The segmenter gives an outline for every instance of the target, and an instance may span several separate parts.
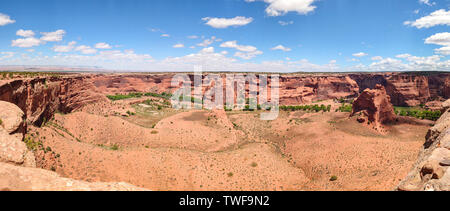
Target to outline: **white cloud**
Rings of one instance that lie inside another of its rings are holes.
[[[173,45],[173,48],[184,48],[185,47],[184,44],[179,44],[181,43]]]
[[[433,2],[430,2],[430,0],[419,0],[419,3],[424,4],[429,6],[433,6],[437,3]]]
[[[283,21],[278,21],[279,24],[283,26],[285,26],[289,25],[294,24],[294,21],[285,21],[287,22]]]
[[[0,60],[7,59],[14,57],[15,53],[13,52],[0,52]]]
[[[438,54],[447,56],[450,55],[450,33],[446,32],[442,32],[444,33],[438,33],[431,36],[425,39],[425,44],[432,44],[439,45],[444,46],[435,50],[435,53]]]
[[[25,30],[21,29],[17,31],[16,34],[16,35],[24,37],[32,37],[36,34],[31,30]]]
[[[445,9],[440,9],[442,10],[437,10],[428,15],[414,21],[408,21],[404,22],[405,25],[409,25],[415,27],[419,29],[424,28],[428,28],[439,25],[445,25],[450,26],[450,11],[446,11]]]
[[[189,39],[198,39],[199,37],[195,35],[191,35],[191,36],[186,37]]]
[[[282,45],[277,45],[279,46],[276,46],[270,49],[273,50],[280,50],[286,52],[293,50]]]
[[[221,41],[221,39],[218,39],[214,36],[213,36],[209,39],[202,40],[204,41],[202,43],[198,43],[197,46],[204,47],[206,47],[212,44],[212,43]]]
[[[27,37],[29,38],[22,38],[14,40],[12,42],[11,46],[16,47],[27,48],[31,47],[38,46],[43,43],[42,42],[42,41],[36,38],[32,37]]]
[[[279,16],[284,15],[289,12],[297,12],[298,14],[305,15],[315,10],[317,6],[311,5],[317,0],[262,0],[270,5],[265,9],[265,12],[270,16]],[[253,2],[257,0],[255,0],[245,0],[248,2]]]
[[[258,55],[264,54],[262,53],[264,52],[257,50],[249,52],[241,52],[239,51],[234,54],[234,56],[247,60],[251,59],[257,56]]]
[[[170,37],[170,35],[168,34],[162,34],[161,37]]]
[[[202,53],[214,53],[214,47],[206,47],[208,48],[204,48],[199,52]]]
[[[248,45],[239,45],[238,46],[237,41],[228,41],[221,44],[220,47],[225,48],[233,48],[237,50],[234,55],[235,56],[246,60],[251,59],[259,55],[263,54],[263,52],[258,50],[256,47]]]
[[[425,43],[428,44],[432,44],[445,46],[450,45],[450,33],[446,32],[442,32],[444,33],[438,33],[431,36],[425,39]]]
[[[112,48],[109,44],[105,43],[101,42],[103,43],[97,43],[95,46],[95,48],[100,49],[111,49]]]
[[[239,45],[238,46],[237,41],[228,41],[221,44],[220,47],[227,48],[234,48],[239,51],[248,52],[252,52],[257,50],[257,48],[253,46],[247,45]]]
[[[376,61],[382,60],[384,58],[380,56],[375,56],[371,58],[371,60]]]
[[[4,26],[10,24],[15,23],[15,20],[12,20],[8,15],[0,13],[0,26]]]
[[[54,50],[52,51],[59,52],[69,52],[73,50],[75,46],[76,42],[74,41],[71,42],[67,44],[69,45],[57,45],[52,48]]]
[[[369,54],[362,52],[360,52],[358,53],[351,54],[355,57],[363,57],[368,55]]]
[[[76,46],[75,51],[79,51],[83,54],[93,54],[97,53],[97,50],[89,46],[83,45],[77,47]]]
[[[40,34],[44,35],[40,38],[42,41],[51,42],[58,42],[62,40],[66,32],[65,31],[60,29],[54,32],[43,32]]]
[[[206,17],[201,19],[206,22],[205,24],[210,26],[214,28],[218,28],[222,29],[223,28],[227,28],[231,26],[235,26],[235,27],[239,26],[243,26],[248,24],[252,22],[253,20],[253,18],[249,17],[250,18],[239,16],[232,18],[218,18]]]

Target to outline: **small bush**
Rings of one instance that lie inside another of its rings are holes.
[[[151,134],[158,134],[158,131],[153,130],[152,132],[151,130]]]
[[[234,173],[231,172],[227,173],[228,178],[229,177],[232,177],[234,175],[232,174]]]
[[[338,177],[334,175],[330,177],[330,181],[335,181],[339,178]]]
[[[111,146],[110,149],[114,151],[115,151],[119,150],[119,146],[115,144],[116,145]]]
[[[257,163],[256,162],[252,162],[251,165],[253,167],[257,167]]]

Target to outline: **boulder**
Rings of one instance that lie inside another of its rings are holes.
[[[8,102],[2,101],[0,101],[0,117],[1,127],[9,134],[15,133],[18,132],[24,133],[25,131],[24,118],[24,113],[20,108],[13,104]]]

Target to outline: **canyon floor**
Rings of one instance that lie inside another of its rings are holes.
[[[318,103],[332,106],[331,112],[311,113],[303,111],[288,112],[281,110],[278,119],[271,121],[264,121],[259,119],[261,111],[175,110],[165,105],[161,99],[150,97],[139,99],[132,99],[90,104],[75,112],[64,114],[59,113],[52,119],[40,127],[33,126],[29,128],[27,139],[34,143],[42,143],[44,150],[35,152],[38,167],[55,171],[62,176],[90,182],[125,182],[152,190],[393,190],[411,169],[424,142],[424,137],[431,123],[400,123],[388,126],[386,133],[381,134],[357,122],[355,118],[349,118],[349,113],[333,112],[340,105],[331,100]],[[144,100],[149,100],[150,104],[143,104]]]

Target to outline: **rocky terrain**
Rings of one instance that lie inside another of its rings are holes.
[[[36,160],[33,152],[28,149],[26,143],[22,141],[27,127],[24,121],[24,113],[15,105],[4,101],[0,101],[0,118],[1,122],[0,127],[0,191],[31,190],[39,190],[41,191],[56,190],[66,191],[71,190],[145,190],[125,183],[90,183],[61,177],[57,174],[53,172],[36,168]]]
[[[397,189],[403,191],[417,191],[421,190],[432,191],[450,191],[450,115],[450,100],[447,100],[443,105],[443,114],[433,127],[428,130],[425,143],[417,161],[412,170],[404,180],[400,184]]]
[[[137,190],[141,188],[153,190],[393,190],[407,174],[416,161],[427,131],[433,121],[423,120],[392,121],[395,117],[391,103],[396,106],[421,106],[439,109],[446,105],[441,103],[450,96],[450,73],[381,73],[359,74],[289,74],[280,76],[280,105],[324,104],[330,106],[329,112],[291,111],[281,111],[278,119],[271,121],[259,120],[259,111],[185,110],[175,110],[167,105],[167,99],[151,96],[111,101],[106,95],[136,93],[172,93],[177,87],[171,85],[172,74],[89,74],[85,73],[30,77],[19,76],[0,80],[0,101],[4,101],[1,107],[0,117],[2,121],[0,159],[0,175],[10,175],[0,178],[0,189],[11,190]],[[444,115],[427,134],[427,149],[432,149],[441,133]],[[354,103],[353,116],[339,111],[340,102],[358,98]],[[378,131],[365,126],[357,121],[374,126]],[[427,173],[435,181],[434,173]]]

